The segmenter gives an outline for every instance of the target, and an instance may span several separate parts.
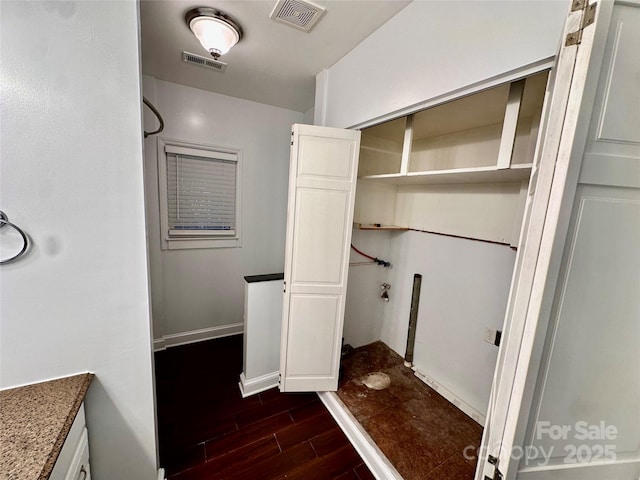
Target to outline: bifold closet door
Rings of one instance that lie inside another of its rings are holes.
[[[292,130],[292,136],[285,260],[283,314],[280,373],[280,391],[333,391],[337,389],[347,281],[360,136],[359,131],[295,124]]]
[[[500,356],[476,480],[491,478],[530,480],[640,479],[640,378],[638,374],[640,333],[640,249],[640,111],[637,86],[640,70],[637,46],[640,41],[640,2],[573,2],[557,63],[552,101],[545,120],[546,133],[540,143],[541,158],[531,181],[528,218],[518,250],[519,259],[508,310],[505,339]]]

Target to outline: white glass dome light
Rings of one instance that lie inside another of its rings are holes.
[[[188,11],[185,15],[186,22],[190,29],[205,49],[216,59],[230,50],[242,37],[242,29],[236,22],[227,15],[213,8],[199,7]]]

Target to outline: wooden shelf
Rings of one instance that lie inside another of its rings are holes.
[[[501,85],[399,118],[390,122],[364,129],[362,137],[368,140],[362,144],[362,166],[359,170],[359,178],[395,185],[412,184],[454,184],[518,182],[529,179],[539,127],[539,120],[545,93],[548,73],[544,71],[524,79]],[[404,126],[404,137],[401,149],[399,140]]]
[[[394,184],[449,184],[472,183],[495,183],[514,182],[529,179],[531,171],[531,164],[514,165],[508,169],[499,169],[494,166],[432,171],[418,172],[410,172],[406,175],[394,174],[365,176],[359,178],[367,180],[374,180]]]
[[[401,155],[401,152],[389,149],[378,147],[373,146],[361,145],[360,148],[361,150],[368,151],[377,152],[385,154],[396,155]]]
[[[409,229],[408,227],[404,227],[392,225],[374,224],[366,224],[354,223],[354,227],[358,228],[360,230],[375,230],[398,231],[408,231]]]

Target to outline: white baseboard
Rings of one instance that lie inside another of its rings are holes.
[[[272,388],[278,386],[279,382],[279,372],[275,372],[267,374],[251,379],[246,379],[244,372],[241,372],[239,386],[243,398],[259,393]]]
[[[360,455],[377,480],[403,480],[403,478],[351,413],[344,404],[334,392],[318,392],[318,396],[329,411],[356,450]]]
[[[165,472],[163,468],[159,468],[158,471],[158,480],[165,480]]]
[[[479,424],[484,427],[486,420],[486,416],[474,408],[434,379],[419,370],[414,365],[413,369],[416,376],[463,412]]]
[[[154,339],[154,351],[162,350],[166,348],[219,338],[244,333],[244,323],[236,323],[227,325],[213,327],[174,334],[165,335],[159,339]]]

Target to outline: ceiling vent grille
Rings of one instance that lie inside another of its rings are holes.
[[[224,72],[227,68],[227,64],[218,60],[201,56],[184,51],[182,53],[182,58],[184,62],[193,64],[197,65],[213,70],[220,72]]]
[[[279,0],[270,15],[270,18],[276,21],[306,32],[310,31],[324,13],[325,9],[312,3],[301,0]]]

